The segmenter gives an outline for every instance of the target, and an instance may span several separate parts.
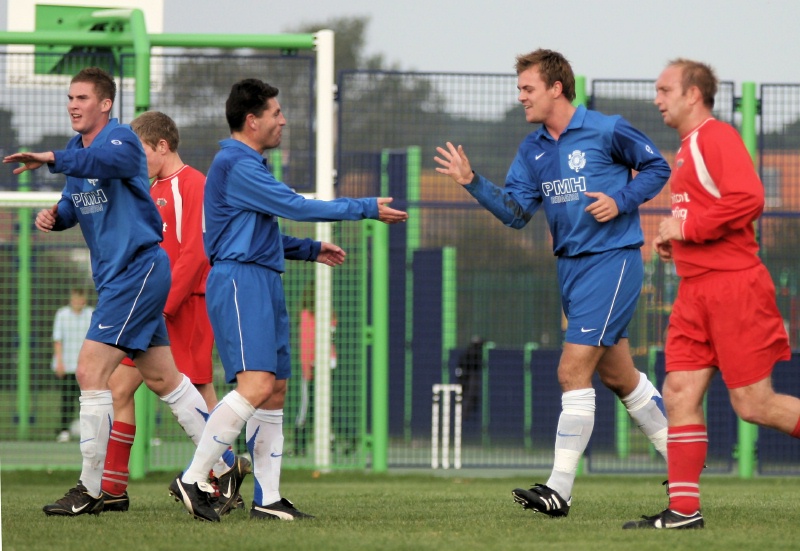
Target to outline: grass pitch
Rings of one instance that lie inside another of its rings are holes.
[[[753,480],[708,476],[702,482],[705,530],[677,531],[621,531],[622,522],[663,510],[667,502],[659,477],[588,475],[578,479],[569,518],[553,519],[526,511],[512,502],[510,490],[546,479],[541,476],[491,478],[450,473],[446,475],[338,473],[315,476],[309,471],[284,471],[281,492],[301,510],[317,517],[314,521],[250,521],[247,511],[235,511],[218,523],[204,523],[192,519],[168,495],[169,474],[153,474],[129,487],[132,502],[130,511],[72,518],[46,517],[40,508],[60,497],[76,481],[78,473],[2,472],[2,547],[3,551],[74,550],[100,549],[105,551],[148,550],[290,549],[295,550],[508,550],[541,548],[549,550],[676,550],[800,549],[800,478],[762,478]],[[242,492],[249,507],[252,490],[252,477],[247,478]]]

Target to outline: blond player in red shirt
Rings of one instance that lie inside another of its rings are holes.
[[[788,339],[775,297],[775,289],[770,275],[760,259],[753,224],[764,208],[764,190],[749,154],[736,130],[711,115],[718,82],[713,70],[706,64],[679,58],[669,63],[656,82],[656,104],[666,125],[676,129],[681,139],[670,181],[673,217],[662,220],[654,245],[661,259],[674,262],[681,280],[668,327],[666,346],[666,376],[663,392],[668,421],[668,479],[669,507],[659,514],[626,523],[622,528],[687,529],[705,526],[700,509],[699,477],[707,457],[708,440],[702,401],[716,372],[720,372],[728,390],[732,407],[741,419],[800,438],[800,399],[774,392],[770,376],[776,362],[791,358]]]
[[[202,214],[205,177],[201,172],[183,163],[178,153],[179,132],[173,120],[163,113],[153,111],[144,113],[131,122],[131,126],[142,142],[151,179],[150,194],[161,216],[163,240],[161,246],[169,256],[172,279],[164,313],[172,353],[178,368],[200,392],[210,412],[218,402],[213,385],[212,353],[214,338],[206,308],[205,285],[210,266],[204,251],[202,232]],[[101,488],[105,496],[104,511],[126,511],[130,505],[127,490],[129,456],[135,433],[134,394],[142,382],[138,370],[125,368],[135,364],[126,358],[110,379],[114,402],[114,418]],[[235,505],[235,496],[226,494],[226,477],[244,477],[249,468],[248,460],[236,457],[229,449],[213,469],[219,478],[223,514]],[[240,481],[231,481],[231,487],[240,485]]]

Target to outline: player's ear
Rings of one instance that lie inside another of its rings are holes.
[[[698,86],[694,85],[689,87],[688,92],[691,103],[703,103],[703,99],[702,94]]]

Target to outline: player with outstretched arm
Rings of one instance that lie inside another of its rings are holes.
[[[328,201],[306,199],[275,178],[267,167],[263,152],[279,146],[286,121],[277,98],[278,89],[257,79],[243,79],[232,86],[224,109],[232,137],[224,140],[208,171],[204,201],[205,227],[204,244],[212,266],[207,282],[207,305],[218,349],[228,383],[236,383],[236,388],[226,395],[212,412],[190,466],[170,484],[170,490],[196,519],[220,521],[210,502],[211,487],[207,481],[209,470],[227,446],[234,441],[246,424],[246,440],[253,462],[255,491],[250,518],[291,520],[310,517],[280,495],[279,484],[283,446],[283,407],[290,374],[289,321],[281,277],[284,267],[283,243],[278,218],[306,221],[325,221],[375,219],[388,223],[404,222],[408,214],[389,207],[390,198],[337,199]],[[332,245],[326,248],[308,247],[307,258],[333,266],[341,264],[345,258],[344,250]]]
[[[13,171],[17,174],[46,165],[51,172],[66,174],[66,184],[56,205],[37,214],[35,225],[42,232],[61,231],[79,225],[91,255],[92,274],[98,298],[91,325],[80,351],[76,376],[80,387],[81,449],[83,463],[79,482],[66,495],[43,509],[46,515],[74,516],[100,513],[104,508],[101,480],[113,417],[112,395],[108,383],[109,377],[125,356],[132,357],[147,386],[165,402],[190,437],[199,435],[205,426],[206,406],[201,395],[188,379],[176,369],[170,350],[163,312],[170,286],[170,269],[168,256],[160,246],[162,221],[150,196],[146,158],[139,139],[129,126],[109,117],[116,94],[116,85],[111,75],[99,68],[91,67],[82,70],[72,79],[68,94],[68,110],[73,130],[78,133],[62,151],[16,153],[4,158],[4,163],[25,163]]]
[[[669,167],[650,139],[619,116],[608,116],[571,105],[575,97],[575,80],[571,66],[561,53],[540,49],[516,58],[519,98],[528,122],[543,125],[524,139],[512,163],[503,189],[473,171],[463,147],[449,143],[437,149],[437,171],[451,177],[505,224],[518,230],[526,225],[540,206],[544,209],[553,239],[563,310],[568,322],[563,349],[558,368],[558,378],[562,391],[562,409],[557,428],[554,465],[548,483],[512,490],[513,499],[525,508],[554,517],[568,515],[577,466],[593,431],[595,406],[594,373],[621,399],[631,417],[662,455],[666,455],[666,423],[659,394],[647,377],[633,366],[626,330],[637,304],[643,280],[643,264],[640,248],[644,242],[637,207],[658,194],[670,175]]]

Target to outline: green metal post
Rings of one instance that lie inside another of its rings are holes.
[[[368,317],[370,265],[369,248],[374,226],[380,222],[372,220],[366,220],[360,226],[363,230],[360,236],[360,250],[364,252],[359,257],[359,266],[358,270],[360,285],[358,285],[359,303],[362,307],[357,312],[359,322],[358,327],[362,327],[362,337],[360,341],[360,365],[359,376],[361,392],[361,401],[359,411],[363,413],[361,417],[361,433],[363,437],[362,446],[365,451],[370,451],[373,446],[372,434],[368,431],[371,423],[371,416],[368,412],[369,376],[369,362],[367,361],[373,341],[372,330]]]
[[[147,111],[150,105],[150,66],[151,46],[146,30],[144,15],[141,9],[131,9],[130,21],[131,33],[133,35],[134,57],[134,67],[135,81],[134,102],[135,116]]]
[[[18,291],[17,304],[18,355],[17,372],[18,389],[17,394],[17,409],[18,415],[17,438],[21,440],[29,440],[30,434],[31,400],[30,377],[31,366],[30,362],[31,302],[31,208],[21,208],[18,212],[19,235],[18,244],[18,260],[17,287]],[[29,191],[30,173],[27,171],[20,174],[18,179],[19,191]]]
[[[209,34],[196,34],[168,33],[166,34],[150,34],[149,37],[151,46],[160,47],[206,48],[211,47],[227,49],[249,48],[266,49],[299,50],[313,50],[315,46],[315,34],[233,34],[229,35]]]
[[[534,342],[529,342],[524,345],[523,376],[524,386],[523,390],[524,394],[523,420],[524,428],[524,443],[525,449],[532,449],[532,444],[531,434],[533,415],[532,392],[532,369],[531,364],[533,351],[539,349],[539,344]]]
[[[411,422],[413,414],[412,398],[413,388],[413,344],[414,312],[413,303],[414,291],[413,264],[414,254],[420,245],[420,220],[418,204],[420,196],[421,150],[419,146],[408,147],[406,155],[407,161],[407,196],[408,204],[407,211],[409,216],[406,226],[405,294],[404,374],[404,440],[409,443],[412,437]],[[384,191],[382,187],[382,193],[388,193],[388,186]]]
[[[758,104],[756,96],[756,86],[754,82],[743,82],[742,87],[742,94],[740,110],[742,116],[741,123],[741,136],[754,162],[756,161],[757,145],[756,119],[758,110]],[[755,468],[756,456],[756,445],[758,437],[758,426],[739,419],[738,424],[738,466],[740,478],[749,479],[753,477]]]
[[[647,376],[649,381],[657,388],[657,379],[655,366],[657,359],[657,354],[659,350],[658,346],[652,345],[648,347],[647,362]],[[658,453],[654,446],[649,446],[649,454],[652,459]]]
[[[481,428],[482,444],[485,448],[490,445],[490,436],[489,432],[490,418],[490,411],[489,386],[490,382],[488,362],[489,351],[495,348],[495,342],[489,341],[484,343],[482,351],[482,366],[481,405]]]
[[[620,400],[615,400],[615,437],[616,449],[618,458],[623,459],[628,458],[630,451],[630,418],[624,405]]]
[[[458,320],[457,295],[457,250],[453,247],[442,247],[442,319],[441,368],[442,372],[441,381],[445,384],[449,383],[449,372],[448,367],[450,351],[458,346],[457,339]]]
[[[282,152],[278,149],[271,149],[268,155],[271,171],[276,180],[283,181],[282,166]]]
[[[577,106],[582,105],[586,105],[588,96],[586,89],[586,77],[578,74],[575,78],[576,97],[574,101],[573,100],[573,105]]]
[[[134,441],[131,451],[129,473],[132,480],[143,479],[149,468],[149,461],[151,450],[151,443],[154,432],[154,395],[143,383],[134,395],[135,415],[138,436]],[[130,16],[130,26],[133,37],[134,55],[134,117],[147,111],[150,105],[150,57],[151,49],[145,23],[144,15],[141,9],[132,9]]]
[[[135,404],[135,421],[137,429],[131,451],[129,466],[129,475],[131,480],[139,480],[145,477],[149,468],[149,461],[153,431],[151,422],[154,418],[153,411],[155,406],[154,399],[155,395],[143,383],[137,390],[134,396]]]
[[[373,329],[372,360],[372,471],[379,473],[387,472],[388,466],[388,442],[389,350],[388,346],[389,336],[389,239],[388,226],[384,224],[375,224],[373,228],[372,267],[373,278],[372,295],[372,325]]]
[[[300,50],[312,50],[315,46],[315,36],[311,34],[286,34],[264,35],[252,34],[230,35],[208,34],[147,34],[151,47],[218,48],[229,49],[246,48]],[[61,31],[37,31],[31,32],[9,31],[0,31],[0,44],[72,46],[90,46],[112,48],[127,46],[135,47],[133,34],[128,32],[109,34],[97,32]]]
[[[133,48],[135,81],[134,106],[136,115],[148,110],[150,103],[150,53],[153,46],[169,47],[226,48],[259,48],[263,49],[312,50],[315,46],[315,34],[256,35],[252,34],[230,35],[198,34],[147,34],[143,12],[139,9],[132,9],[127,14],[118,10],[99,10],[97,20],[127,20],[130,24],[129,31],[123,32],[38,31],[32,32],[0,31],[0,44],[21,44],[61,46],[89,46],[114,49],[128,46]]]

